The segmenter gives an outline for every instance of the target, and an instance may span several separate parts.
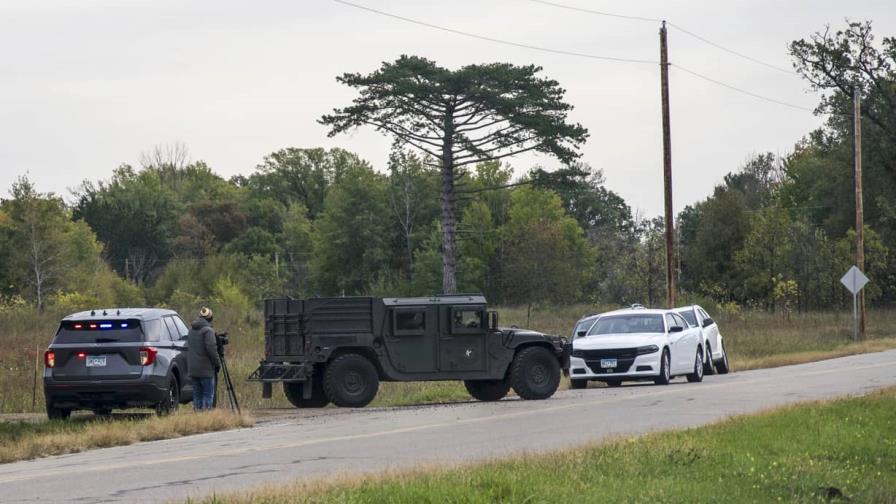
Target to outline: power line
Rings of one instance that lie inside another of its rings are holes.
[[[810,108],[786,102],[758,94],[726,83],[707,76],[679,65],[670,63],[669,65],[691,75],[706,81],[746,95],[780,105],[809,112],[814,114],[814,110]]]
[[[473,38],[506,45],[545,52],[592,59],[645,64],[659,64],[659,61],[653,60],[622,58],[554,49],[504,40],[454,29],[398,15],[357,4],[344,0],[332,0],[335,2],[383,16],[434,29]],[[813,113],[813,109],[771,98],[731,85],[678,65],[668,64],[706,81],[752,97],[780,105]],[[604,15],[611,14],[598,11],[585,10],[589,12]],[[637,16],[614,15],[616,17],[624,17],[637,18]],[[529,0],[542,3],[542,0]],[[652,18],[644,18],[644,20],[652,20]]]
[[[627,58],[599,55],[555,49],[509,41],[454,29],[394,14],[343,0],[333,0],[334,2],[349,6],[358,9],[384,16],[442,31],[491,42],[538,51],[592,59],[620,62],[647,64],[658,64],[659,62],[655,60],[651,60]]]
[[[687,35],[716,48],[752,62],[785,73],[792,75],[798,75],[794,71],[772,64],[763,61],[734,50],[708,39],[681,26],[667,21],[667,25]],[[640,21],[651,22],[659,22],[663,19],[641,16],[626,15],[578,7],[545,0],[527,0],[531,2],[563,9],[602,16]]]
[[[693,32],[687,30],[682,27],[671,22],[666,22],[669,26],[681,32],[716,48],[755,63],[790,75],[798,76],[798,74],[792,70],[771,64],[749,56],[726,47],[705,38]]]
[[[528,0],[532,2],[559,8],[569,10],[604,16],[618,18],[641,21],[654,22],[660,22],[663,20],[656,18],[618,14],[577,7],[543,0]]]

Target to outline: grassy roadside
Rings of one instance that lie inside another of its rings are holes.
[[[95,417],[74,417],[69,421],[50,421],[30,422],[24,421],[0,422],[0,463],[78,452],[91,449],[132,444],[138,442],[173,438],[206,432],[224,430],[253,425],[254,421],[248,416],[241,417],[223,410],[199,414],[184,411],[165,417],[129,417],[122,419]]]
[[[327,503],[529,502],[839,502],[896,502],[896,387],[863,397],[800,405],[755,415],[738,417],[706,427],[659,433],[544,455],[531,455],[470,466],[428,469],[360,478],[264,487],[246,492],[209,497],[199,502],[206,504],[257,504],[294,502]]]

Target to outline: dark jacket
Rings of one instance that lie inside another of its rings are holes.
[[[198,317],[193,323],[188,335],[188,363],[189,373],[191,377],[202,378],[206,378],[214,376],[216,370],[221,367],[221,361],[217,351],[216,339],[214,331],[208,321]]]

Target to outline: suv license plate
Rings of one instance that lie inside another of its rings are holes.
[[[617,367],[617,359],[601,359],[600,364],[602,369],[603,368],[613,368]]]
[[[86,356],[86,367],[102,367],[106,366],[106,356]]]

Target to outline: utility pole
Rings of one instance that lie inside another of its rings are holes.
[[[663,162],[664,184],[666,258],[666,300],[668,308],[674,308],[676,294],[674,226],[674,219],[672,197],[671,147],[669,97],[667,39],[666,24],[663,20],[660,32],[660,48],[662,115],[663,137]]]
[[[865,272],[864,248],[863,204],[861,160],[861,87],[857,84],[854,88],[854,156],[855,178],[855,201],[856,223],[856,265],[860,271]],[[860,339],[864,339],[865,331],[865,302],[864,289],[858,293],[859,326],[858,334]]]

